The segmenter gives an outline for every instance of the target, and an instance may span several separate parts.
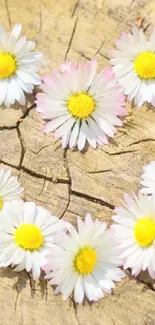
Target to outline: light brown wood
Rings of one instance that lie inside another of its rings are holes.
[[[0,113],[0,159],[1,165],[6,167],[11,166],[13,175],[18,175],[21,183],[25,188],[24,199],[32,200],[47,208],[55,215],[75,224],[77,214],[84,218],[86,212],[90,211],[92,215],[106,221],[110,224],[114,206],[119,205],[125,192],[129,193],[138,190],[143,165],[155,159],[155,111],[149,107],[135,108],[128,105],[128,115],[124,121],[124,127],[120,129],[115,137],[108,146],[104,146],[94,150],[89,147],[82,153],[75,150],[63,150],[59,141],[55,141],[52,135],[45,135],[40,133],[40,128],[44,123],[32,107],[34,96],[28,96],[28,103],[23,109],[18,105],[9,109],[1,108]],[[107,49],[113,48],[115,39],[123,31],[129,31],[135,23],[140,24],[144,18],[143,27],[147,34],[151,32],[155,19],[155,4],[154,0],[63,0],[33,0],[29,1],[15,0],[0,0],[1,23],[9,30],[15,23],[22,22],[26,36],[37,42],[37,49],[43,52],[48,65],[42,72],[49,72],[51,66],[58,68],[64,60],[83,61],[96,57],[99,62],[99,70],[108,64],[108,58]],[[52,288],[42,279],[35,284],[25,272],[16,274],[9,268],[0,271],[0,325],[86,325],[155,325],[155,300],[154,285],[145,273],[137,279],[131,278],[129,274],[116,288],[113,295],[106,295],[104,299],[91,305],[86,302],[81,306],[75,306],[70,298],[67,302],[63,302],[61,296],[55,297]]]

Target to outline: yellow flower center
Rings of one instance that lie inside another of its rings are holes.
[[[135,226],[134,229],[134,233],[136,241],[140,246],[146,247],[150,245],[151,245],[155,238],[155,222],[150,218],[142,218],[137,221]]]
[[[39,228],[36,226],[32,224],[23,224],[15,231],[14,238],[16,243],[21,247],[26,250],[37,250],[42,246],[44,239],[43,241],[43,236]]]
[[[92,272],[94,268],[96,261],[97,258],[95,250],[91,248],[83,248],[82,250],[81,248],[75,259],[74,263],[76,270],[77,271],[81,274],[87,274]]]
[[[4,204],[3,201],[2,197],[0,195],[0,210],[2,210]]]
[[[14,57],[14,56],[9,53],[1,52],[0,55],[0,78],[5,78],[9,77],[15,73],[17,66],[16,61]]]
[[[94,111],[95,107],[96,106],[95,101],[89,94],[85,93],[75,93],[68,99],[67,104],[68,109],[71,114],[75,117],[82,119],[87,117]]]
[[[134,63],[134,68],[136,72],[141,78],[146,79],[151,79],[155,78],[155,54],[151,52],[144,52],[140,54],[139,54],[135,60]]]

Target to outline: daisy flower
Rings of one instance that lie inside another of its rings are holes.
[[[135,27],[132,34],[130,33],[122,33],[120,39],[117,39],[115,45],[116,43],[117,50],[111,50],[110,53],[112,57],[111,63],[114,67],[113,70],[119,83],[123,86],[125,95],[128,95],[128,100],[131,101],[134,97],[134,101],[136,105],[141,106],[145,101],[155,106],[155,29],[150,37],[149,42],[146,38],[142,30]]]
[[[0,210],[2,209],[5,202],[7,202],[20,199],[22,192],[23,194],[24,188],[20,187],[20,184],[17,177],[11,176],[11,169],[9,169],[6,171],[2,168],[0,168]]]
[[[121,257],[124,261],[124,269],[131,268],[133,275],[138,275],[142,269],[144,272],[147,268],[151,277],[155,279],[155,196],[149,197],[140,193],[138,196],[133,194],[133,198],[127,195],[124,196],[124,208],[115,208],[116,215],[112,218],[117,224],[113,225],[112,227],[120,244],[122,251]]]
[[[32,93],[34,85],[40,85],[40,78],[37,74],[41,66],[45,64],[42,58],[42,54],[39,52],[34,52],[32,51],[35,46],[35,43],[31,41],[27,41],[25,36],[20,37],[21,28],[22,28],[21,24],[14,25],[14,27],[10,35],[8,37],[3,27],[0,24],[0,106],[3,102],[8,107],[12,104],[14,104],[16,100],[22,105],[24,105],[26,101],[25,97],[24,92],[28,93]]]
[[[47,257],[47,264],[43,267],[47,274],[45,278],[50,280],[50,285],[57,285],[55,294],[61,293],[65,301],[72,293],[74,290],[74,300],[78,303],[82,303],[85,294],[90,301],[96,301],[104,296],[103,291],[104,291],[110,294],[112,290],[115,286],[113,281],[120,281],[123,276],[124,278],[124,272],[117,267],[120,263],[120,257],[119,259],[120,252],[116,246],[115,238],[112,231],[106,231],[107,223],[102,223],[97,220],[93,221],[90,215],[87,214],[84,222],[78,217],[78,233],[72,225],[69,229],[69,234],[62,233],[57,236],[55,240],[55,246]]]
[[[42,132],[48,133],[56,130],[55,134],[56,138],[62,138],[62,146],[65,147],[69,146],[70,148],[77,145],[79,150],[81,150],[85,147],[86,141],[94,148],[96,148],[97,144],[107,144],[108,140],[107,136],[113,137],[116,132],[115,126],[122,126],[122,122],[117,116],[126,114],[126,110],[124,108],[124,98],[120,87],[117,83],[111,67],[108,67],[103,70],[95,77],[97,65],[97,61],[95,59],[85,64],[79,64],[76,66],[70,62],[61,66],[62,74],[54,70],[53,69],[51,77],[44,77],[43,79],[44,83],[40,86],[44,93],[38,93],[36,102],[37,106],[36,110],[41,113],[41,117],[50,121],[42,128]]]
[[[10,265],[17,266],[14,270],[17,271],[21,271],[25,269],[29,273],[32,269],[32,275],[34,280],[36,280],[40,277],[41,267],[46,262],[46,258],[47,250],[52,247],[53,242],[53,238],[59,230],[64,228],[64,223],[57,218],[53,216],[45,209],[39,206],[32,202],[27,202],[11,201],[13,202],[6,203],[1,213],[0,220],[0,267],[5,267]]]
[[[144,172],[141,177],[142,177],[142,179],[141,184],[145,187],[140,190],[142,193],[153,194],[155,191],[155,161],[152,161],[151,163],[147,165],[143,168]]]

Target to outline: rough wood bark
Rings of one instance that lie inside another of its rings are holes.
[[[129,115],[125,118],[124,127],[119,130],[115,138],[109,145],[95,150],[88,148],[82,154],[76,150],[62,150],[59,140],[56,143],[52,135],[42,135],[39,130],[43,122],[32,106],[34,101],[33,96],[29,96],[27,106],[22,108],[18,105],[9,109],[1,108],[0,113],[0,159],[1,165],[6,167],[11,166],[14,174],[19,176],[21,182],[25,189],[25,200],[33,200],[49,209],[55,215],[75,223],[76,215],[84,217],[86,212],[90,211],[95,219],[97,217],[110,223],[113,207],[120,204],[124,192],[138,191],[140,178],[143,165],[155,159],[155,112],[148,107],[134,108],[128,105]],[[99,60],[99,69],[108,64],[107,49],[113,47],[114,39],[119,36],[120,32],[130,30],[135,22],[139,22],[144,18],[143,27],[146,33],[150,32],[153,26],[155,18],[155,5],[154,0],[57,0],[33,0],[29,1],[15,0],[0,0],[1,23],[9,30],[16,22],[22,22],[27,37],[36,41],[38,50],[43,51],[49,66],[58,68],[61,62],[65,60],[89,60],[94,57]],[[113,295],[106,295],[104,299],[94,304],[86,303],[82,306],[75,306],[70,298],[65,304],[60,296],[54,298],[52,288],[42,279],[35,284],[25,272],[16,275],[10,268],[0,271],[0,325],[40,325],[83,325],[87,324],[92,325],[155,325],[155,289],[154,284],[144,273],[137,279],[131,278],[129,274],[116,288]],[[48,72],[50,67],[46,67],[43,72]]]

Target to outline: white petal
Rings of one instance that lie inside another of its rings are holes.
[[[13,35],[17,40],[21,32],[22,26],[21,24],[16,24],[13,29],[11,33],[11,35]]]
[[[81,150],[84,148],[86,140],[86,130],[85,123],[84,119],[81,123],[79,134],[78,141],[78,149]]]
[[[0,105],[3,103],[7,90],[8,85],[7,82],[3,81],[1,82],[0,83]]]
[[[71,133],[69,145],[70,149],[71,148],[74,146],[75,146],[77,138],[78,138],[80,123],[80,122],[78,119],[75,124]]]
[[[17,70],[16,74],[25,82],[34,84],[35,85],[40,85],[41,81],[39,76],[37,74],[24,71],[20,70]]]
[[[82,302],[84,298],[84,289],[83,280],[82,276],[79,276],[75,285],[74,290],[74,298],[75,302],[79,303],[83,303]]]
[[[48,123],[42,128],[42,132],[49,133],[47,132],[51,132],[60,126],[66,121],[70,118],[70,115],[64,115],[66,116],[61,116]]]

